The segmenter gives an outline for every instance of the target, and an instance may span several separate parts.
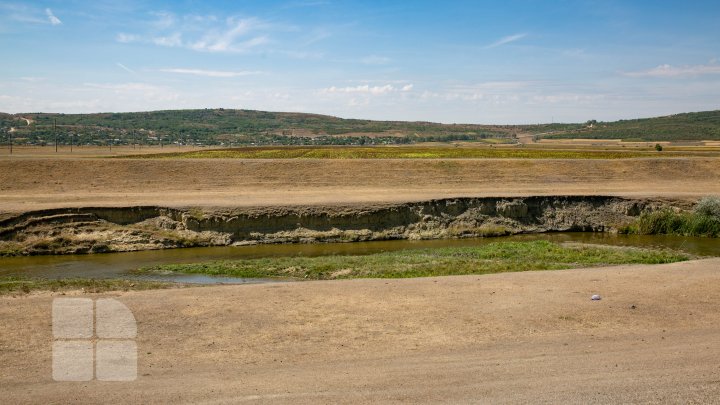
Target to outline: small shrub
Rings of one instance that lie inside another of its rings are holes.
[[[662,145],[658,144],[655,144],[655,150],[659,152],[663,150],[663,149]]]
[[[717,218],[720,219],[720,197],[714,196],[707,196],[709,197],[704,197],[698,201],[694,209],[694,212],[699,215]]]

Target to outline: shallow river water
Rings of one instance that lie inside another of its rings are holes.
[[[446,247],[475,246],[500,241],[517,241],[548,240],[558,242],[575,242],[678,250],[701,256],[720,256],[720,240],[711,238],[701,238],[655,235],[651,236],[619,235],[596,233],[548,233],[489,238],[455,239],[412,241],[404,240],[348,243],[298,244],[283,244],[230,247],[191,248],[119,253],[57,256],[36,256],[0,258],[0,276],[21,276],[57,279],[62,278],[120,278],[208,284],[223,283],[255,283],[272,281],[264,279],[249,279],[195,275],[132,275],[131,271],[144,266],[178,263],[186,263],[216,260],[286,256],[360,255],[405,249],[416,249]]]

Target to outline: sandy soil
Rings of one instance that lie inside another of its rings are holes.
[[[720,194],[720,158],[679,158],[604,160],[540,160],[516,159],[438,160],[237,160],[214,159],[200,160],[53,158],[0,159],[0,211],[17,211],[72,206],[162,205],[167,206],[256,206],[417,201],[441,197],[560,195],[614,195],[638,197],[656,197],[660,196],[690,198],[711,194]]]
[[[139,380],[125,383],[61,383],[51,381],[51,296],[47,293],[15,298],[0,297],[0,319],[4,320],[0,340],[0,390],[4,403],[234,403],[247,402],[316,403],[380,402],[507,403],[610,403],[629,402],[712,403],[720,397],[720,258],[675,264],[399,280],[355,280],[193,288],[107,294],[125,303],[134,313],[138,323]],[[603,296],[602,302],[588,299],[595,292]]]

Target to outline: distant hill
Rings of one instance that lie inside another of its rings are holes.
[[[548,135],[543,135],[544,138],[577,138],[600,139],[613,139],[655,141],[702,140],[720,140],[720,110],[703,112],[688,113],[652,118],[629,120],[622,120],[614,122],[598,122],[590,121],[578,128],[566,128],[555,131]]]
[[[462,140],[471,141],[490,139],[511,141],[514,128],[477,125],[452,125],[424,122],[380,121],[345,119],[325,115],[222,109],[203,109],[199,110],[176,110],[130,113],[65,114],[33,113],[9,115],[5,114],[0,115],[0,127],[13,128],[14,138],[21,138],[27,143],[52,143],[57,132],[60,144],[70,143],[71,134],[74,142],[95,144],[158,143],[173,143],[217,145],[268,144],[398,144],[421,142]]]
[[[720,111],[689,113],[662,117],[611,122],[590,121],[576,124],[552,124],[521,126],[502,126],[463,124],[443,124],[427,122],[380,121],[339,118],[325,115],[224,109],[197,109],[126,113],[64,114],[42,113],[12,114],[0,113],[0,137],[5,139],[10,131],[16,143],[27,144],[53,143],[57,137],[59,144],[94,144],[98,145],[140,143],[148,144],[173,143],[204,145],[326,145],[403,144],[425,142],[472,141],[513,143],[517,134],[532,133],[544,138],[605,138],[650,141],[720,139]]]

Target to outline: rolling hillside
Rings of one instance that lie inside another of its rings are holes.
[[[504,139],[509,142],[514,128],[477,125],[449,125],[426,122],[377,121],[349,119],[313,114],[268,112],[247,110],[213,109],[196,110],[177,110],[130,113],[66,114],[32,113],[0,116],[0,127],[14,128],[14,138],[22,138],[25,143],[52,143],[57,132],[60,144],[68,143],[73,136],[73,142],[85,144],[124,144],[138,142],[156,144],[160,142],[173,143],[217,145],[269,144],[400,144],[433,141]],[[30,126],[24,119],[32,120]]]
[[[203,145],[334,145],[407,144],[425,142],[476,141],[498,143],[514,143],[516,134],[533,133],[544,138],[602,138],[651,141],[706,140],[720,140],[720,111],[689,113],[653,118],[607,122],[588,121],[582,124],[553,124],[522,126],[499,126],[464,124],[443,124],[427,122],[380,121],[337,118],[325,115],[222,109],[201,109],[126,113],[70,114],[32,113],[11,115],[0,113],[0,134],[5,143],[10,131],[16,144],[47,144],[57,142],[63,144],[114,145],[136,143],[150,144],[171,143]]]
[[[570,129],[562,129],[544,138],[578,138],[601,139],[613,139],[653,141],[704,140],[720,140],[720,110],[706,112],[686,113],[653,118],[629,120],[622,120],[614,122],[588,122],[580,128]]]

